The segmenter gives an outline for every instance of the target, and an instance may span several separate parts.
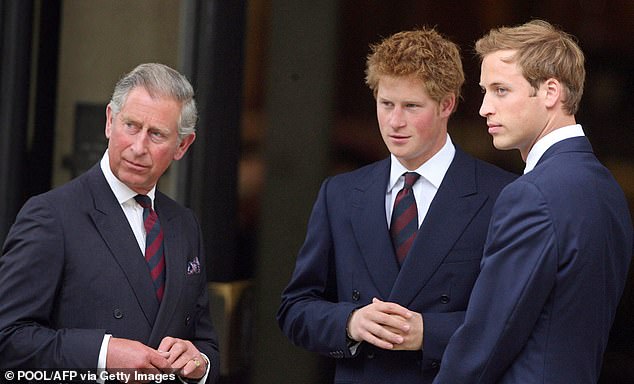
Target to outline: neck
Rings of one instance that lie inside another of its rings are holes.
[[[560,128],[576,124],[576,120],[574,115],[556,115],[549,119],[543,129],[528,148],[524,151],[520,150],[521,157],[525,161],[530,151],[535,144],[535,143],[548,134]]]

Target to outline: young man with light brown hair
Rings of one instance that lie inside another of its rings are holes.
[[[597,382],[609,333],[624,286],[632,253],[632,223],[624,193],[610,173],[597,159],[575,116],[583,90],[585,75],[583,54],[573,38],[545,21],[536,20],[516,27],[494,29],[476,43],[476,49],[482,61],[480,83],[484,93],[480,114],[485,118],[494,146],[499,149],[518,149],[526,165],[524,174],[502,191],[494,207],[482,261],[482,269],[473,289],[464,322],[451,339],[443,357],[440,372],[434,382],[439,384],[496,383],[513,384],[536,383],[558,383],[593,384]]]

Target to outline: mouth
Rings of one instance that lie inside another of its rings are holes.
[[[501,130],[502,126],[502,125],[490,122],[487,122],[488,129],[488,133],[491,134],[497,133]]]
[[[389,135],[390,139],[396,143],[401,143],[407,141],[410,137],[411,136],[403,135]]]
[[[126,163],[127,167],[135,171],[143,171],[148,168],[150,168],[148,166],[141,164],[129,160],[125,160],[124,158],[124,162]]]

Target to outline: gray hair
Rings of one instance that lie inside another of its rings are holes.
[[[162,96],[172,98],[180,102],[182,106],[178,127],[179,140],[195,132],[195,127],[198,117],[193,88],[185,76],[173,69],[165,65],[157,63],[146,63],[138,66],[119,80],[115,86],[110,102],[110,106],[114,114],[118,114],[126,101],[128,95],[131,90],[137,87],[143,87],[153,98]]]

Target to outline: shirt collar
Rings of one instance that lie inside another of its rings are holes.
[[[100,166],[105,177],[118,202],[122,204],[133,198],[138,194],[118,179],[113,173],[110,167],[108,151],[106,150],[100,162]],[[147,196],[154,202],[156,187],[155,185],[148,193]]]
[[[559,128],[549,133],[537,141],[534,146],[530,150],[526,160],[526,165],[524,171],[525,174],[533,170],[536,165],[545,152],[553,145],[560,141],[570,138],[575,137],[585,136],[582,128],[580,124],[576,124]]]
[[[428,181],[437,189],[438,189],[455,155],[455,147],[452,142],[450,137],[447,133],[447,139],[445,144],[434,156],[413,171],[416,172]],[[391,164],[390,177],[387,190],[389,192],[394,189],[403,173],[411,171],[401,164],[395,156],[391,153]]]

